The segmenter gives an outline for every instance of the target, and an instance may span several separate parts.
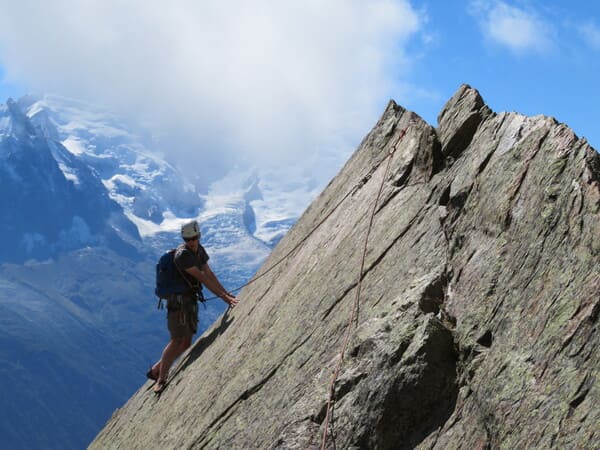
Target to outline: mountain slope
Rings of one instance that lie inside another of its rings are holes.
[[[355,310],[350,343],[334,389],[335,411],[329,422],[327,448],[590,448],[597,440],[600,395],[597,386],[599,360],[597,332],[600,286],[597,269],[600,257],[600,156],[565,126],[548,117],[491,112],[475,90],[463,85],[442,111],[437,130],[392,102],[354,155],[277,246],[262,271],[289,254],[281,265],[243,291],[239,307],[225,316],[198,340],[160,397],[153,396],[147,383],[114,415],[89,448],[318,448],[325,425],[329,383],[340,354],[349,318]],[[356,306],[357,280],[370,214],[392,150],[390,169],[374,219],[362,278],[360,303]]]
[[[88,443],[112,409],[128,396],[153,356],[149,351],[149,346],[160,347],[164,338],[157,333],[162,325],[162,317],[156,316],[154,299],[140,297],[150,282],[151,270],[139,271],[125,258],[109,250],[90,249],[63,254],[53,262],[0,265],[1,321],[0,344],[2,380],[11,388],[3,390],[1,405],[12,413],[2,420],[0,431],[3,437],[0,448],[80,448]],[[138,322],[126,324],[125,315],[128,310],[134,312]],[[139,302],[130,302],[129,297],[139,298]]]

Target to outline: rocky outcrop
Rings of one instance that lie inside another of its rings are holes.
[[[349,319],[355,311],[349,343],[334,390],[326,447],[350,449],[459,448],[593,448],[600,435],[598,323],[600,308],[600,158],[597,152],[565,126],[548,117],[491,112],[476,90],[463,85],[440,113],[438,129],[392,102],[357,151],[281,242],[264,265],[263,272],[285,256],[282,263],[242,291],[240,304],[201,337],[175,370],[166,391],[158,398],[144,385],[121,410],[116,411],[90,448],[153,448],[304,449],[320,447],[325,422],[329,384],[340,354]],[[367,247],[360,297],[356,298],[361,257],[372,208],[382,181],[383,185]]]

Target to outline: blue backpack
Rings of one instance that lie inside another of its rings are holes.
[[[156,282],[155,293],[159,300],[159,309],[161,304],[161,299],[167,299],[172,295],[183,294],[181,293],[189,292],[193,287],[188,281],[184,279],[183,275],[174,260],[176,249],[171,249],[163,254],[156,265]]]

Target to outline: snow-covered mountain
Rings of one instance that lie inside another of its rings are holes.
[[[277,242],[321,188],[310,175],[300,173],[290,178],[290,171],[250,167],[233,167],[226,176],[210,184],[207,192],[201,192],[198,186],[165,160],[148,133],[134,132],[117,116],[100,108],[75,100],[49,95],[43,97],[25,96],[16,103],[33,125],[47,140],[62,145],[74,158],[69,161],[60,161],[59,166],[66,179],[78,184],[81,163],[90,168],[105,187],[110,198],[121,206],[126,217],[135,224],[142,239],[166,231],[176,232],[182,221],[195,217],[202,220],[223,212],[225,208],[244,208],[247,232],[270,246]]]
[[[203,192],[157,152],[151,139],[142,133],[134,131],[113,114],[75,100],[52,96],[27,96],[0,106],[0,345],[0,368],[6,385],[15,387],[4,391],[0,405],[13,413],[0,422],[1,448],[80,448],[86,445],[109,416],[144,380],[145,369],[158,357],[168,338],[163,311],[157,311],[153,293],[154,265],[160,253],[179,244],[179,226],[193,217],[201,221],[202,241],[211,258],[210,265],[229,289],[245,284],[315,193],[316,186],[301,181],[291,185],[277,173],[237,168]],[[201,310],[200,329],[204,329],[220,315],[225,305],[217,299]]]
[[[110,197],[122,207],[126,216],[134,222],[138,219],[148,220],[158,224],[163,220],[163,215],[190,216],[197,214],[202,205],[193,184],[186,180],[181,173],[157,155],[156,150],[149,148],[150,138],[134,132],[122,123],[119,118],[99,108],[75,100],[54,96],[46,96],[40,99],[30,96],[19,99],[19,104],[34,125],[38,129],[49,139],[60,142],[76,159],[92,169],[102,182]],[[69,166],[64,167],[67,178],[75,171]]]
[[[132,256],[135,251],[134,243],[140,240],[137,230],[124,215],[118,204],[110,198],[101,180],[93,169],[77,158],[58,142],[44,137],[16,102],[9,100],[5,106],[0,107],[0,214],[0,232],[4,244],[0,261],[21,262],[31,258],[41,260],[69,250],[86,246],[104,246]]]

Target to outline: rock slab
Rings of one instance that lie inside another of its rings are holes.
[[[598,320],[600,309],[600,156],[587,142],[550,117],[491,112],[475,89],[463,84],[441,112],[437,129],[392,101],[355,153],[272,253],[259,273],[284,260],[242,292],[239,307],[222,317],[192,348],[174,371],[169,385],[159,398],[145,384],[108,422],[89,448],[312,449],[321,446],[330,379],[340,354],[349,317],[355,312],[348,348],[335,386],[333,408],[326,445],[330,449],[431,449],[596,448],[600,439]],[[364,241],[372,209],[376,208],[365,259],[360,298],[356,297]],[[381,200],[373,204],[383,181]]]

